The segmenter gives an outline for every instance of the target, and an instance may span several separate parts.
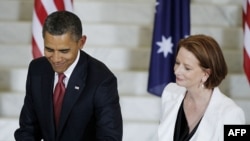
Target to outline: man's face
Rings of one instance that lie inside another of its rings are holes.
[[[75,60],[77,56],[78,52],[82,47],[84,42],[85,42],[85,38],[80,39],[79,41],[75,41],[71,38],[70,33],[66,33],[62,35],[52,35],[47,32],[46,31],[44,38],[44,52],[45,56],[49,61],[51,64],[54,71],[58,73],[62,73],[66,71],[69,67]]]

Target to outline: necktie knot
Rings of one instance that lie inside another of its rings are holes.
[[[60,73],[59,75],[58,73],[58,82],[63,82],[63,81],[65,77],[64,73]]]

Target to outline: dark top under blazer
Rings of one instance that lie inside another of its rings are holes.
[[[80,51],[80,58],[69,79],[62,107],[62,111],[61,113],[59,127],[57,131],[55,130],[55,126],[53,110],[53,100],[54,72],[48,60],[44,57],[39,58],[32,61],[29,66],[26,85],[26,94],[20,116],[20,128],[15,131],[15,139],[18,141],[37,141],[43,139],[46,141],[122,141],[122,120],[117,87],[117,79],[113,74],[104,64],[82,51]]]

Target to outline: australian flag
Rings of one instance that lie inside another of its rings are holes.
[[[175,82],[174,68],[176,51],[177,45],[179,40],[186,37],[190,34],[190,0],[156,0],[156,9],[155,13],[154,26],[152,44],[150,64],[149,72],[148,87],[148,92],[156,95],[161,96],[163,90],[166,85],[170,82]]]

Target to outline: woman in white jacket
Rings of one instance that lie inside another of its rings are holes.
[[[245,116],[243,110],[231,99],[223,94],[218,87],[221,82],[227,75],[227,66],[219,45],[212,37],[204,35],[193,35],[179,41],[177,52],[176,61],[174,66],[174,70],[176,78],[176,83],[170,83],[165,88],[162,95],[162,115],[158,131],[159,141],[224,141],[224,125],[229,124],[245,124]]]

